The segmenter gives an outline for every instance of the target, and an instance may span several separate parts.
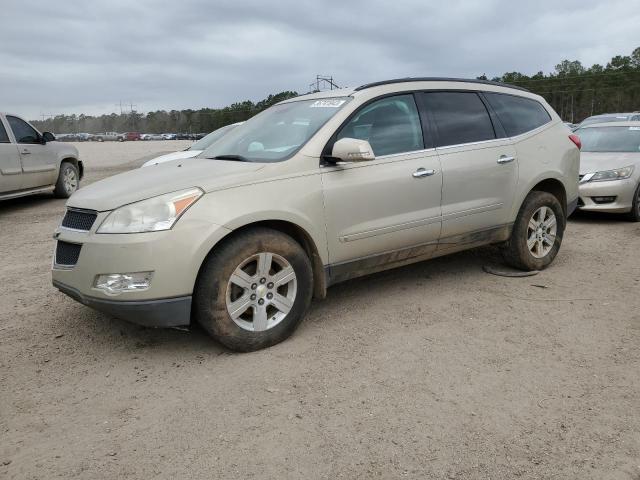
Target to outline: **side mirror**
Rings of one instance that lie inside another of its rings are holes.
[[[47,142],[54,141],[56,140],[55,136],[50,132],[44,132],[42,135],[42,140],[43,144]]]
[[[369,141],[351,138],[342,138],[334,143],[332,151],[332,157],[344,162],[357,162],[370,161],[376,159]]]

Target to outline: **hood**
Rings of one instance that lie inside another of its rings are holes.
[[[174,152],[157,157],[147,161],[140,167],[146,167],[175,160],[182,159],[190,158],[194,157],[198,155],[203,151],[199,150],[185,150],[183,151]]]
[[[640,152],[581,152],[580,159],[580,175],[601,171],[624,167],[631,165],[636,165],[640,164]]]
[[[256,173],[264,168],[268,164],[194,158],[186,162],[175,160],[145,168],[136,169],[110,177],[79,189],[67,202],[67,206],[102,211],[111,210],[120,206],[167,193],[198,186],[206,192],[251,182],[260,179]]]

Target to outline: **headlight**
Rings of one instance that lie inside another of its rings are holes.
[[[629,178],[632,174],[635,166],[627,166],[627,167],[605,171],[600,171],[595,173],[590,177],[589,181],[602,181],[619,180]]]
[[[149,232],[167,230],[172,228],[175,223],[185,211],[203,195],[203,191],[198,188],[191,189],[170,193],[123,206],[111,212],[99,227],[96,233],[108,233],[113,234]]]

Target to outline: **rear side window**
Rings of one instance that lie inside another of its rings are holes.
[[[425,107],[432,117],[437,129],[437,146],[455,145],[490,140],[496,138],[493,126],[485,105],[475,92],[428,92],[422,94]]]
[[[549,122],[551,118],[545,108],[537,101],[527,98],[504,94],[484,92],[486,98],[498,117],[506,132],[507,136],[512,137],[535,129]]]
[[[7,119],[16,139],[17,143],[38,143],[38,133],[28,124],[24,121],[19,118],[12,116],[6,116]]]
[[[9,140],[8,135],[4,126],[1,120],[0,121],[0,143],[9,143]]]
[[[369,141],[375,156],[381,156],[420,150],[424,148],[422,130],[418,112],[413,96],[412,94],[386,97],[364,106],[337,134],[337,139],[346,138],[354,138]]]

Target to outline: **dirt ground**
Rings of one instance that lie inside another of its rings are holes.
[[[335,478],[490,479],[640,479],[640,226],[612,216],[578,216],[570,220],[561,251],[552,267],[534,277],[513,279],[485,274],[480,267],[495,258],[495,250],[485,248],[389,271],[332,287],[325,301],[315,301],[307,318],[291,339],[273,348],[250,354],[232,354],[213,342],[196,326],[190,331],[144,329],[93,311],[60,294],[49,282],[54,230],[64,213],[64,202],[45,195],[0,203],[0,271],[3,289],[0,299],[0,479],[98,478],[297,479]],[[78,144],[88,170],[85,184],[134,166],[161,152],[185,147],[181,142],[136,142],[120,144]]]

